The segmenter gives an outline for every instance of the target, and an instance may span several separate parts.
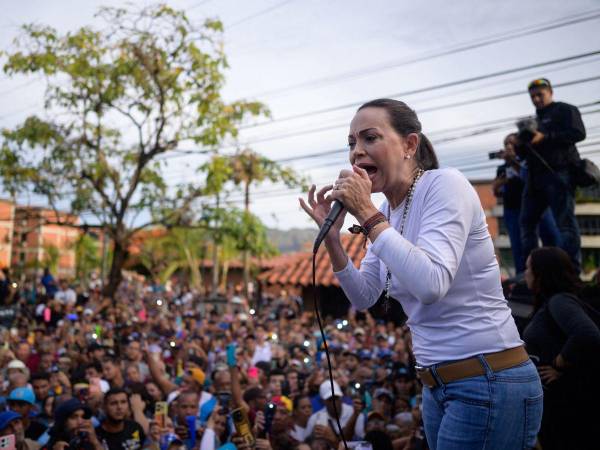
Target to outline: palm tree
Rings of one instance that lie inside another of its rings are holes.
[[[268,181],[275,183],[282,182],[289,188],[299,187],[304,185],[304,179],[297,174],[293,169],[282,166],[275,161],[269,159],[249,149],[239,150],[231,157],[230,162],[233,181],[236,185],[243,187],[244,197],[244,206],[245,222],[250,222],[250,189],[253,184],[258,184]],[[248,232],[249,227],[245,227],[247,231],[243,234],[243,267],[244,293],[248,297],[248,286],[250,279],[249,248],[251,245],[250,240],[252,234]]]

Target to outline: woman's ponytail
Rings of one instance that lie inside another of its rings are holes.
[[[416,152],[415,158],[418,166],[424,170],[428,170],[435,169],[439,168],[439,163],[432,144],[428,138],[426,137],[424,133],[419,133],[419,146]]]

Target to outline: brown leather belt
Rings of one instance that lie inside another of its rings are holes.
[[[466,378],[484,375],[486,370],[479,358],[474,357],[438,366],[435,369],[438,377],[444,384]],[[528,360],[529,357],[523,346],[521,346],[497,352],[485,354],[483,356],[490,368],[495,372],[516,366]],[[423,384],[431,388],[437,387],[438,383],[430,368],[423,368],[417,367],[417,374]]]

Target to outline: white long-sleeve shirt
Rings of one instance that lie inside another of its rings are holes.
[[[383,231],[368,249],[359,270],[349,261],[344,269],[335,273],[346,295],[357,309],[366,309],[376,302],[385,286],[387,266],[393,275],[390,296],[400,301],[408,317],[407,323],[411,331],[414,351],[418,364],[425,366],[469,357],[478,354],[498,351],[523,345],[501,288],[499,268],[481,204],[475,190],[464,176],[456,169],[439,169],[425,172],[417,183],[404,228],[404,237],[399,232],[405,202],[391,211],[390,228]],[[379,209],[387,215],[388,205],[386,200]]]
[[[339,430],[335,418],[328,413],[327,408],[322,408],[322,409],[312,414],[309,419],[306,427],[304,431],[304,440],[313,434],[314,428],[316,425],[329,426],[337,434],[339,434]],[[357,418],[354,429],[354,438],[363,439],[365,434],[365,418],[364,414],[360,414]],[[349,421],[353,414],[353,407],[342,402],[342,409],[340,415],[340,424],[343,429]]]

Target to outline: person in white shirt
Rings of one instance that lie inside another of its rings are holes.
[[[299,395],[293,398],[293,428],[290,434],[296,441],[303,442],[308,437],[307,430],[307,425],[312,413],[312,406],[309,395]]]
[[[62,304],[70,308],[71,308],[76,304],[77,298],[76,292],[69,286],[66,280],[60,280],[60,288],[55,295],[55,299],[59,301]]]
[[[334,390],[331,389],[331,381],[327,379],[321,383],[319,390],[319,394],[325,405],[324,408],[311,415],[303,434],[305,439],[311,436],[324,439],[331,443],[335,439],[339,439],[339,431],[336,419],[335,407],[340,416],[340,424],[347,440],[355,439],[362,440],[364,437],[364,420],[365,418],[363,414],[355,414],[353,407],[342,402],[343,393],[338,383],[333,381]],[[351,421],[355,424],[349,431],[347,427]]]
[[[256,345],[252,359],[252,365],[255,366],[260,361],[265,361],[270,363],[272,358],[272,353],[271,346],[270,342],[266,340],[266,335],[264,327],[262,325],[258,325],[255,330]]]
[[[414,111],[401,101],[379,98],[360,107],[351,123],[348,138],[352,170],[342,170],[334,185],[326,186],[316,193],[315,185],[309,190],[308,203],[300,199],[301,207],[321,226],[335,199],[361,224],[351,230],[362,232],[371,243],[359,269],[353,265],[341,243],[340,233],[345,213],[336,221],[324,241],[335,273],[347,297],[356,308],[362,310],[374,305],[383,291],[386,301],[398,300],[407,314],[419,376],[423,384],[423,417],[429,448],[493,449],[533,447],[541,419],[542,388],[538,375],[524,348],[501,288],[499,268],[481,204],[475,190],[461,173],[453,169],[440,169],[433,147],[421,130],[421,125]],[[371,193],[382,192],[386,199],[378,210],[372,202]]]

